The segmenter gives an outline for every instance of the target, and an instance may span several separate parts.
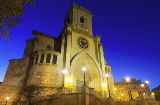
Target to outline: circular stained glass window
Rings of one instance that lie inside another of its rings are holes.
[[[77,41],[79,47],[83,49],[88,49],[88,45],[89,47],[88,42],[86,39],[85,39],[81,37],[79,37]]]

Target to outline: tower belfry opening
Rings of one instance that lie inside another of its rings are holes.
[[[67,14],[65,19],[65,23],[67,23],[71,25],[72,25],[73,29],[77,29],[85,32],[89,34],[89,35],[93,35],[92,32],[92,16],[91,11],[90,11],[87,9],[75,3],[73,3],[70,8]]]

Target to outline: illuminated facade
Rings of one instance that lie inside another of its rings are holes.
[[[119,101],[123,101],[138,100],[142,100],[143,98],[154,99],[154,95],[153,97],[152,94],[150,92],[148,84],[140,81],[141,80],[137,80],[133,78],[129,78],[131,79],[127,81],[126,77],[125,79],[124,77],[121,82],[115,82],[115,86],[114,90],[115,94],[115,100]]]
[[[36,101],[36,103],[46,100],[50,97],[55,97],[59,95],[59,92],[61,89],[63,94],[76,93],[81,93],[82,91],[81,86],[86,84],[89,90],[94,90],[95,94],[98,97],[104,96],[106,97],[114,97],[113,89],[114,85],[114,81],[113,77],[111,73],[111,66],[109,66],[104,58],[103,46],[100,41],[101,37],[97,35],[93,37],[92,28],[92,15],[90,11],[83,7],[73,3],[68,12],[64,21],[65,24],[58,38],[39,32],[34,30],[33,33],[34,37],[26,41],[26,45],[22,59],[14,59],[9,61],[9,65],[3,82],[2,86],[0,86],[0,103],[4,105],[7,96],[11,97],[10,98],[7,104],[11,104],[14,102],[23,102],[27,101],[32,102]],[[62,72],[62,70],[66,70],[66,72]],[[110,76],[106,77],[106,75],[107,74]],[[85,68],[85,71],[82,69]],[[92,91],[89,92],[92,93]]]
[[[21,59],[13,59],[9,60],[9,64],[7,69],[3,83],[0,83],[0,105],[28,105],[32,104],[41,105],[158,105],[152,97],[146,97],[150,92],[147,84],[141,84],[143,83],[132,78],[130,82],[124,80],[121,82],[116,82],[114,87],[114,80],[111,71],[111,66],[107,64],[106,60],[104,59],[104,55],[102,43],[100,41],[101,36],[97,35],[93,36],[92,29],[92,16],[91,12],[87,9],[77,4],[73,3],[70,8],[64,20],[65,24],[58,38],[35,30],[32,32],[34,36],[32,39],[27,40],[23,56]],[[142,100],[141,102],[139,101],[133,103],[132,100]],[[147,98],[153,99],[148,101]]]

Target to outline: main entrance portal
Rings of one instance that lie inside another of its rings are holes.
[[[84,86],[84,71],[81,69],[84,67],[86,68],[85,73],[85,82],[88,87],[93,88],[98,91],[101,91],[101,72],[100,68],[97,64],[97,63],[93,57],[89,54],[85,52],[86,53],[81,53],[76,55],[73,59],[71,63],[71,73],[74,77],[74,82],[75,82],[74,84],[79,91],[79,89],[83,84]]]

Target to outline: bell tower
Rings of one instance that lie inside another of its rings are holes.
[[[72,25],[73,29],[83,31],[86,33],[87,33],[92,36],[93,36],[92,31],[92,16],[91,11],[90,11],[87,9],[75,3],[72,3],[72,4],[68,12],[64,21],[64,22],[69,24]]]

